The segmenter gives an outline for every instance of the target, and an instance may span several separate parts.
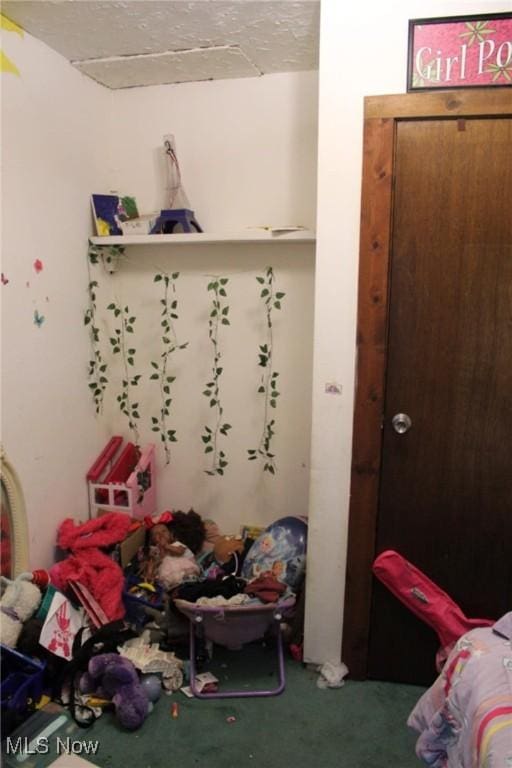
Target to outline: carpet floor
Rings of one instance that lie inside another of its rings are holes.
[[[87,730],[77,728],[68,714],[60,719],[68,722],[49,738],[49,753],[29,755],[20,762],[20,756],[3,754],[6,768],[47,768],[56,757],[56,736],[72,739],[74,752],[100,768],[295,768],[420,768],[421,764],[413,752],[416,736],[406,725],[407,717],[424,689],[419,687],[373,681],[359,682],[348,680],[340,689],[317,687],[318,671],[287,658],[286,663],[286,690],[279,696],[256,698],[205,699],[188,698],[180,691],[167,695],[163,693],[140,729],[133,732],[124,731],[117,725],[114,712],[108,710]],[[218,677],[220,689],[266,689],[275,687],[278,678],[275,649],[255,644],[234,652],[215,647],[213,659],[206,668]],[[72,758],[61,758],[59,765],[68,768],[75,765]],[[178,717],[172,717],[172,703],[178,703]]]

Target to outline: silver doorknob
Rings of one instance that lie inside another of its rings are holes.
[[[392,418],[392,425],[395,431],[399,434],[404,434],[411,428],[412,424],[412,420],[407,414],[403,413],[396,413]]]

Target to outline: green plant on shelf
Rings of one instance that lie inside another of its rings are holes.
[[[211,463],[210,468],[204,471],[209,475],[223,475],[228,463],[225,452],[219,448],[219,435],[226,436],[231,428],[230,424],[223,422],[223,407],[221,403],[220,380],[223,370],[220,364],[222,355],[219,343],[219,331],[221,326],[229,326],[229,305],[224,301],[227,297],[226,286],[229,280],[225,277],[214,277],[208,284],[207,289],[212,295],[208,324],[208,335],[212,345],[213,355],[211,378],[206,384],[203,394],[209,401],[209,407],[215,410],[215,422],[213,427],[205,426],[201,438],[204,443],[204,454],[211,454]]]
[[[281,394],[278,389],[278,379],[279,373],[273,369],[273,312],[281,309],[281,302],[285,295],[285,292],[275,292],[273,267],[267,267],[265,275],[256,277],[257,282],[261,285],[260,298],[263,303],[265,313],[267,336],[265,343],[259,346],[258,359],[258,365],[265,370],[261,375],[258,391],[264,398],[264,412],[262,432],[258,448],[248,449],[248,460],[263,460],[263,470],[275,475],[276,469],[275,455],[271,450],[272,441],[275,434],[275,418],[271,417],[272,409],[276,409],[278,398]]]
[[[136,350],[134,346],[129,346],[128,335],[134,333],[135,316],[130,314],[129,307],[117,301],[108,305],[107,309],[112,312],[119,324],[114,327],[110,339],[113,355],[120,355],[122,361],[123,371],[121,391],[116,398],[121,412],[126,416],[129,428],[133,435],[135,444],[139,447],[140,439],[138,425],[140,418],[138,402],[134,402],[133,391],[138,385],[142,376],[130,372],[135,366],[135,360]]]
[[[151,416],[152,431],[159,433],[166,459],[166,464],[170,464],[171,456],[170,444],[177,442],[176,431],[168,427],[167,419],[170,415],[170,410],[172,401],[171,392],[171,387],[176,378],[169,373],[169,368],[174,352],[188,348],[188,342],[178,344],[174,323],[178,318],[178,300],[174,297],[176,293],[176,281],[179,277],[179,272],[175,272],[170,276],[164,272],[159,272],[154,277],[154,282],[163,283],[163,297],[159,300],[162,307],[160,324],[162,329],[161,343],[162,351],[159,361],[152,361],[151,365],[155,371],[151,374],[150,379],[158,382],[160,393],[160,407],[158,416]]]

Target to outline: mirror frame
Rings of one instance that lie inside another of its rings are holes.
[[[8,512],[10,517],[12,546],[11,557],[11,579],[28,570],[29,564],[28,529],[25,503],[20,480],[14,468],[8,459],[2,445],[0,447],[0,479],[6,495],[9,506]]]

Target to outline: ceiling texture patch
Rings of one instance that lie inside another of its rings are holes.
[[[201,48],[187,51],[96,59],[88,61],[74,62],[74,66],[87,75],[111,89],[217,79],[251,77],[261,74],[240,49],[234,46],[223,46],[214,48]]]
[[[131,85],[182,82],[198,79],[243,77],[280,72],[318,69],[319,0],[143,0],[122,1],[106,0],[2,0],[2,13],[32,35],[65,57],[83,72],[111,88],[122,88]],[[105,81],[101,80],[102,72],[107,73]],[[127,56],[130,62],[120,62]]]

